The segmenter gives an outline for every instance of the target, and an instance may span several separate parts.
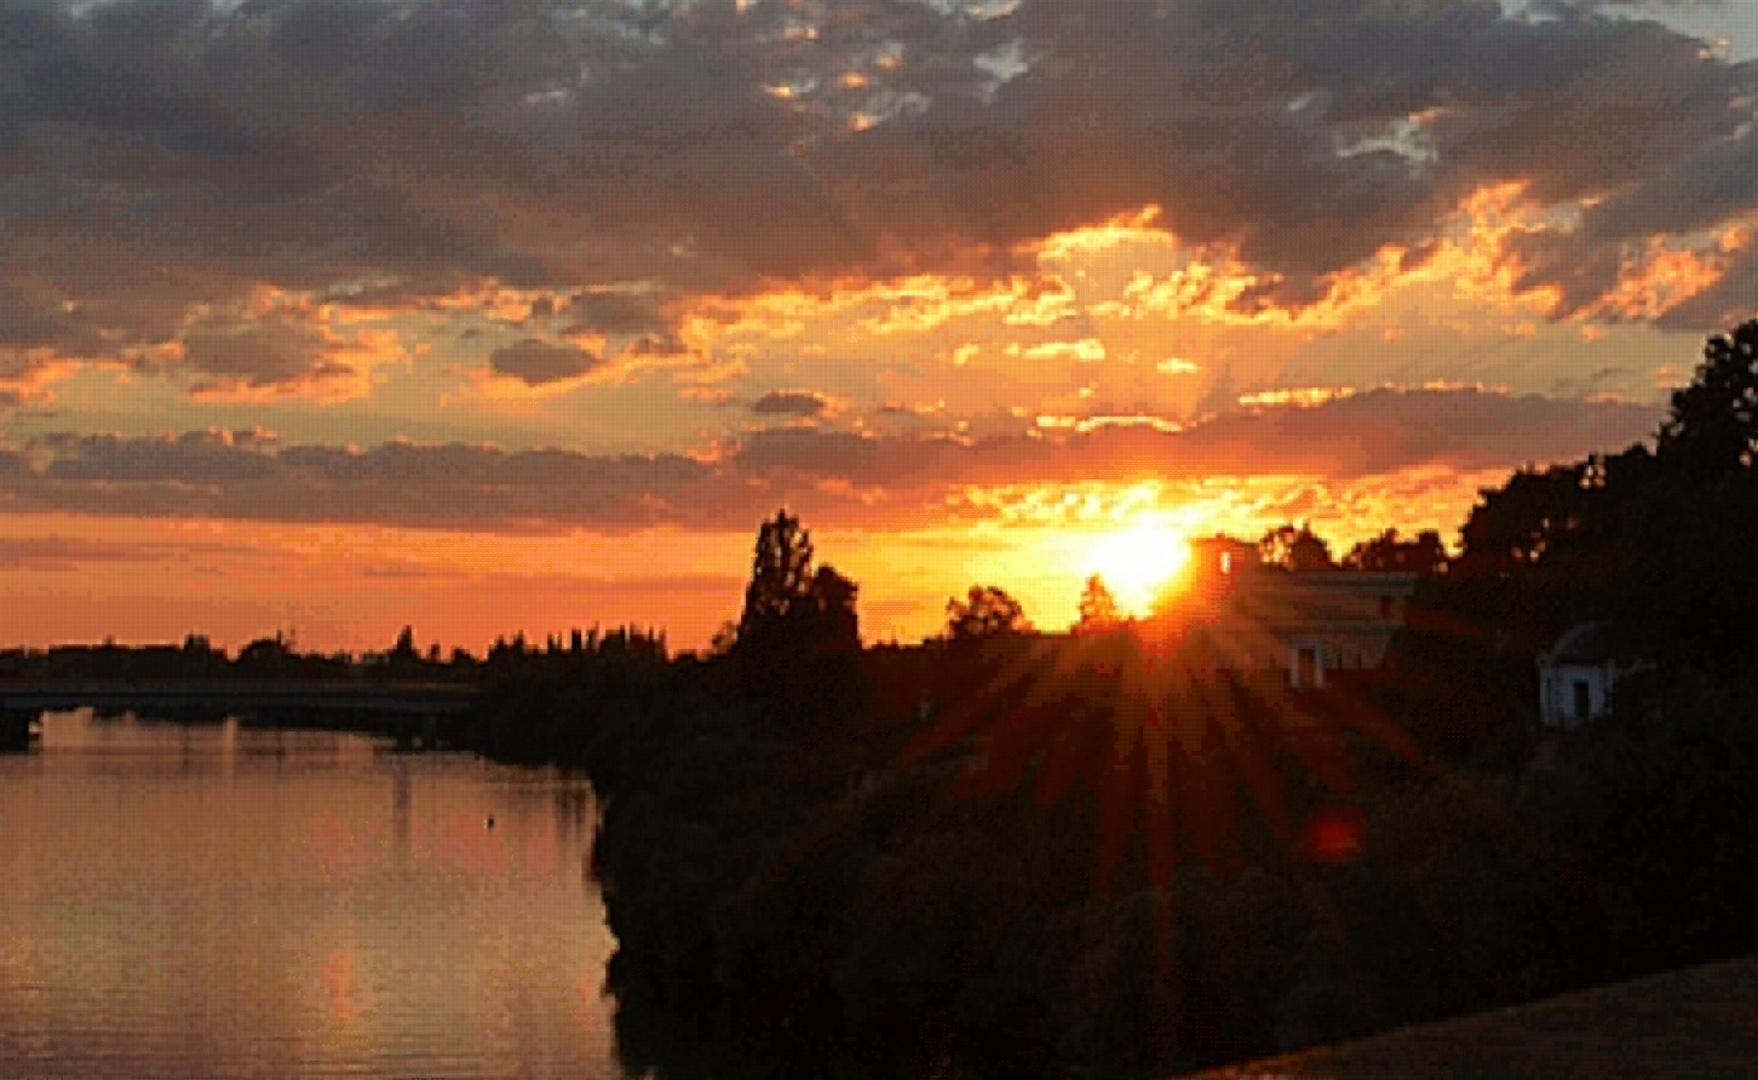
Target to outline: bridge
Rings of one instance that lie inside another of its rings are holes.
[[[0,681],[0,748],[29,745],[31,723],[44,712],[89,708],[101,713],[128,712],[171,719],[232,717],[264,725],[315,726],[391,736],[403,747],[432,747],[449,743],[476,712],[477,688],[458,684],[351,680],[319,681],[187,678],[155,680],[38,680]]]

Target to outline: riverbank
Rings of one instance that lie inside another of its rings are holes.
[[[1189,686],[1161,702],[1168,716],[1201,717],[1196,754],[1173,760],[1181,786],[1157,804],[1149,761],[1153,729],[1136,725],[1116,688],[1144,675],[1127,655],[1023,639],[961,651],[942,646],[665,661],[621,659],[519,681],[488,697],[482,747],[491,754],[584,767],[605,804],[594,860],[619,946],[609,974],[626,1068],[688,1078],[694,1060],[744,1061],[750,1076],[1144,1076],[1205,1067],[1509,1004],[1758,947],[1743,912],[1758,900],[1734,864],[1750,857],[1758,805],[1727,761],[1758,753],[1758,713],[1737,689],[1684,684],[1650,720],[1602,724],[1541,772],[1528,769],[1519,709],[1501,721],[1447,689],[1478,664],[1468,699],[1493,697],[1504,660],[1405,642],[1396,679],[1325,698],[1277,699],[1224,680]],[[1464,709],[1481,730],[1435,732],[1433,724]],[[1361,830],[1330,849],[1318,844],[1330,822]],[[1476,749],[1437,760],[1433,747]]]
[[[783,647],[698,658],[622,649],[526,653],[485,681],[461,744],[492,759],[581,770],[599,794],[603,823],[591,856],[618,949],[606,968],[622,1068],[667,1077],[1155,1076],[1325,1044],[1758,948],[1746,919],[1758,807],[1734,763],[1758,755],[1758,696],[1749,688],[1692,678],[1541,755],[1519,702],[1527,675],[1489,650],[1405,634],[1384,677],[1297,696],[1221,675],[1165,681],[1172,665],[1119,635],[1052,639],[1029,635],[907,648]],[[1159,694],[1147,724],[1123,686]]]

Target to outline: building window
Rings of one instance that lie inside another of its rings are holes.
[[[1589,682],[1585,680],[1575,680],[1572,685],[1573,693],[1574,715],[1577,719],[1585,720],[1591,718],[1591,690]]]

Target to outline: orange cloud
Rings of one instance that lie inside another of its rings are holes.
[[[1119,213],[1101,222],[1051,234],[1043,239],[1022,244],[1021,249],[1034,255],[1042,264],[1053,264],[1081,261],[1125,245],[1145,243],[1176,247],[1178,240],[1170,231],[1156,225],[1164,216],[1161,206],[1151,204],[1135,210]]]
[[[1009,346],[1007,351],[1030,360],[1073,360],[1085,363],[1097,362],[1106,358],[1107,352],[1105,345],[1097,339],[1089,337],[1076,341],[1052,341],[1030,346]]]
[[[1161,276],[1138,270],[1119,298],[1094,305],[1096,315],[1138,320],[1151,315],[1231,326],[1323,330],[1342,328],[1355,315],[1376,308],[1395,287],[1422,278],[1403,267],[1404,249],[1390,245],[1367,263],[1330,274],[1322,281],[1323,289],[1312,297],[1283,296],[1284,276],[1253,270],[1230,247],[1218,246],[1183,253],[1184,266]]]
[[[712,405],[724,405],[730,403],[734,396],[732,391],[724,388],[709,386],[685,385],[679,387],[677,394],[682,399]]]
[[[1735,242],[1701,250],[1680,249],[1659,238],[1652,239],[1644,251],[1625,260],[1613,289],[1583,309],[1577,318],[1622,321],[1655,320],[1721,281],[1745,243],[1736,229]]]
[[[1313,407],[1351,396],[1357,391],[1348,387],[1297,387],[1262,391],[1241,395],[1237,399],[1238,404],[1245,407],[1268,406]]]
[[[1035,420],[1037,428],[1070,430],[1080,434],[1084,434],[1110,427],[1121,428],[1148,428],[1165,433],[1175,433],[1183,430],[1184,425],[1178,421],[1158,416],[1138,414],[1132,415],[1103,415],[1082,417],[1047,415],[1038,415]]]
[[[524,325],[535,314],[552,315],[565,311],[574,298],[573,290],[558,288],[542,288],[522,289],[508,287],[492,279],[485,279],[460,287],[449,293],[427,297],[419,301],[419,308],[455,314],[479,313],[496,322]]]
[[[375,370],[392,363],[406,363],[411,357],[394,329],[361,329],[351,336],[320,325],[308,352],[306,339],[292,335],[287,347],[296,351],[283,366],[254,371],[240,365],[248,363],[249,356],[224,361],[224,367],[211,361],[203,367],[204,377],[189,390],[197,401],[263,404],[296,398],[329,404],[368,397],[376,384]],[[226,349],[225,342],[214,338],[200,338],[203,355]],[[258,340],[253,334],[239,337],[235,349],[248,349],[247,341]],[[186,351],[179,351],[177,359],[191,359]]]
[[[65,381],[81,371],[95,366],[116,367],[116,363],[107,361],[96,362],[63,356],[51,349],[10,350],[0,349],[0,409],[23,405],[40,406],[53,404],[56,400],[55,385]]]

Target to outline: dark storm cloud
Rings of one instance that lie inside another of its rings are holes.
[[[1656,407],[1614,402],[1585,403],[1531,395],[1517,396],[1468,389],[1464,390],[1372,390],[1310,408],[1276,408],[1234,411],[1181,433],[1180,464],[1193,475],[1224,469],[1226,461],[1236,459],[1256,462],[1258,472],[1296,471],[1348,478],[1374,476],[1420,465],[1443,464],[1464,470],[1491,469],[1576,458],[1596,450],[1620,449],[1653,433],[1661,414]]]
[[[977,257],[979,266],[1006,267],[1012,245],[1154,202],[1186,239],[1232,243],[1270,278],[1247,302],[1299,303],[1321,294],[1327,276],[1394,242],[1420,248],[1461,198],[1488,182],[1522,180],[1540,200],[1599,198],[1575,232],[1528,236],[1520,252],[1527,286],[1560,284],[1567,310],[1589,304],[1615,281],[1619,252],[1653,232],[1714,228],[1758,203],[1758,148],[1749,125],[1758,68],[1704,56],[1702,43],[1652,24],[1600,15],[1595,4],[1548,5],[1549,20],[1508,20],[1494,0],[1386,4],[1377,0],[1026,0],[997,18],[904,0],[758,5],[595,2],[256,0],[224,9],[200,0],[114,0],[77,15],[53,0],[6,0],[0,7],[0,261],[1,306],[25,289],[33,315],[0,323],[0,346],[56,344],[73,353],[155,341],[177,334],[189,305],[238,297],[259,281],[318,289],[345,279],[392,275],[402,295],[443,292],[472,277],[577,290],[640,279],[661,282],[670,295],[750,288],[777,277],[909,270]],[[579,326],[669,340],[656,310],[610,293],[577,292]],[[1742,279],[1722,289],[1730,308],[1758,302]],[[286,378],[287,359],[256,351],[270,369],[235,376]],[[79,321],[41,315],[77,300]]]
[[[1660,416],[1654,407],[1608,402],[1592,403],[1468,390],[1375,390],[1308,408],[1282,407],[1237,410],[1173,433],[1148,426],[1115,425],[1058,438],[1002,435],[972,441],[920,435],[873,438],[842,432],[787,428],[748,435],[733,465],[745,475],[770,477],[795,473],[889,491],[938,489],[966,484],[1023,484],[1101,479],[1132,480],[1303,474],[1343,480],[1392,475],[1410,468],[1438,464],[1464,470],[1490,469],[1574,458],[1598,449],[1619,448],[1652,434]]]
[[[1754,82],[1754,70],[1702,59],[1699,43],[1652,25],[1569,12],[1540,25],[1504,20],[1497,3],[1388,4],[1343,0],[1290,4],[1269,0],[1208,0],[1160,6],[1125,1],[1096,8],[1068,1],[1027,5],[1018,17],[1048,49],[1039,74],[1009,82],[989,109],[966,106],[964,119],[938,109],[919,120],[917,144],[984,233],[997,237],[1064,227],[1132,202],[1161,202],[1173,230],[1196,241],[1235,241],[1251,263],[1288,275],[1285,299],[1310,298],[1314,281],[1393,242],[1411,244],[1431,237],[1437,218],[1482,184],[1526,180],[1534,197],[1548,201],[1617,194],[1590,213],[1579,236],[1558,242],[1579,259],[1659,229],[1697,227],[1758,205],[1750,190],[1758,165],[1738,133],[1746,116],[1729,108]],[[1566,272],[1569,259],[1539,268],[1524,284],[1544,284]],[[904,138],[906,123],[881,138]]]
[[[568,311],[575,320],[566,333],[595,333],[607,335],[635,335],[663,334],[669,327],[653,300],[646,297],[616,293],[587,293],[572,299]]]
[[[750,405],[750,412],[760,416],[781,416],[807,418],[820,416],[830,410],[832,404],[820,394],[807,391],[772,391],[761,396]]]
[[[495,350],[489,356],[489,369],[495,373],[511,377],[533,386],[576,377],[590,372],[604,362],[601,357],[571,345],[558,346],[535,339],[527,339]]]
[[[81,483],[167,483],[206,487],[272,478],[272,459],[264,452],[273,445],[274,439],[243,432],[190,432],[174,437],[128,439],[117,436],[46,435],[33,442],[34,447],[49,454],[51,459],[40,475],[45,481]]]
[[[62,327],[62,320],[41,304],[32,303],[23,290],[0,280],[0,345],[28,347],[46,344],[55,340]]]
[[[711,468],[682,456],[592,456],[554,449],[509,453],[485,446],[390,443],[366,450],[314,445],[281,446],[271,438],[200,432],[166,437],[47,435],[29,443],[31,462],[15,454],[20,467],[8,470],[0,457],[0,501],[18,511],[61,510],[147,516],[188,516],[251,520],[359,522],[420,527],[448,527],[511,531],[584,525],[615,529],[666,520],[707,521],[743,493],[717,478]]]
[[[971,486],[1304,475],[1348,483],[1433,465],[1473,471],[1576,458],[1595,450],[1618,449],[1651,433],[1659,417],[1655,408],[1462,391],[1380,391],[1312,407],[1241,410],[1175,433],[1121,426],[1035,438],[1024,433],[963,440],[919,434],[879,438],[843,431],[791,428],[752,432],[718,464],[673,454],[602,456],[557,449],[508,452],[481,445],[389,443],[365,451],[329,446],[283,446],[271,435],[249,432],[198,432],[153,438],[65,435],[41,436],[15,450],[0,449],[0,503],[14,510],[339,522],[495,530],[638,527],[661,524],[713,528],[761,517],[780,499],[824,522],[861,526],[928,524],[945,516],[948,496]]]
[[[267,321],[231,329],[199,328],[185,333],[183,354],[176,366],[200,377],[197,387],[218,390],[261,390],[288,389],[330,379],[352,376],[354,368],[324,358],[325,340],[318,328],[295,322]]]

